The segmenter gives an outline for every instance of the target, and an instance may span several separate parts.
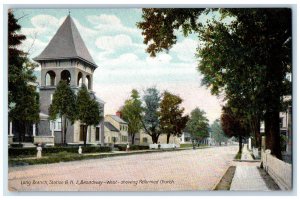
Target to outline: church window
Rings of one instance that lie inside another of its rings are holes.
[[[66,81],[68,85],[70,85],[71,79],[71,75],[69,71],[67,70],[63,70],[61,73],[61,80],[62,80]]]
[[[91,76],[87,75],[85,81],[86,85],[88,89],[91,89],[91,84],[90,77]]]
[[[45,81],[45,85],[48,86],[54,86],[55,84],[55,78],[56,76],[54,72],[52,71],[48,71],[46,74]]]
[[[83,82],[82,78],[82,74],[80,71],[78,74],[77,82],[77,86],[81,87]]]

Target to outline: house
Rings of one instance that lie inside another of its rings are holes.
[[[139,133],[137,134],[136,138],[140,139],[139,140],[136,144],[144,145],[153,144],[152,139],[150,135],[146,133],[144,129],[141,129]],[[169,143],[180,144],[180,137],[171,135],[169,139]],[[158,143],[162,144],[166,144],[167,142],[167,135],[165,134],[161,134],[158,139]]]
[[[40,122],[32,126],[32,133],[29,137],[33,143],[44,143],[50,145],[57,143],[61,143],[61,120],[59,117],[54,121],[50,121],[48,110],[52,100],[56,87],[60,80],[65,80],[76,93],[77,93],[83,83],[86,85],[92,98],[96,99],[99,103],[102,111],[104,108],[104,103],[101,99],[97,98],[93,90],[93,73],[98,67],[91,56],[73,20],[69,14],[49,43],[43,51],[36,57],[33,60],[39,63],[41,67],[41,82],[39,86],[40,104]],[[67,127],[66,141],[68,144],[77,143],[83,143],[83,127],[79,120],[72,125],[69,121]],[[87,143],[104,143],[104,124],[103,121],[96,126],[88,126]],[[10,129],[10,135],[13,135],[14,139],[18,138],[16,134],[13,133],[13,129]]]
[[[280,124],[280,134],[282,138],[285,138],[280,142],[284,142],[283,147],[284,145],[284,149],[285,149],[283,153],[288,155],[290,156],[292,152],[292,111],[292,107],[290,104],[285,111],[279,113]],[[265,133],[265,126],[264,121],[261,121],[260,126],[260,133],[263,134]],[[284,102],[291,101],[292,99],[293,98],[289,95],[290,96],[284,96],[283,99]]]
[[[106,115],[104,121],[104,143],[109,144],[125,144],[130,143],[128,135],[128,123],[122,119],[119,112],[117,112],[116,115]]]

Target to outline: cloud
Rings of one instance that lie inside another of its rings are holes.
[[[83,38],[85,42],[87,42],[91,40],[91,39],[96,37],[99,33],[99,31],[89,28],[81,24],[77,19],[73,18],[72,18],[80,34]]]
[[[40,36],[41,34],[53,36],[56,31],[63,22],[64,20],[64,18],[57,19],[56,17],[49,15],[35,15],[37,16],[33,16],[30,21],[33,27],[31,28],[26,28],[23,27],[21,30],[22,33],[28,36],[29,35],[35,35]]]
[[[86,17],[86,18],[90,23],[94,25],[97,30],[101,31],[101,33],[105,35],[110,34],[120,34],[120,33],[124,34],[128,34],[141,37],[141,30],[140,30],[137,28],[133,28],[124,26],[121,21],[117,16],[113,15],[102,14],[100,15],[91,15]]]
[[[121,35],[111,36],[105,36],[99,37],[97,38],[95,43],[96,45],[99,49],[108,50],[116,50],[124,47],[133,45],[131,38],[129,36],[122,34]]]
[[[197,41],[192,39],[186,38],[181,42],[177,42],[174,46],[170,51],[170,53],[172,53],[178,57],[178,59],[184,62],[195,62],[196,60],[195,55],[196,49],[198,45],[198,43]]]
[[[97,16],[98,15],[87,16],[87,20],[91,23],[95,25],[103,24],[104,25],[120,25],[122,24],[120,19],[114,15],[111,15],[104,14]]]
[[[23,51],[28,53],[33,57],[37,56],[40,52],[41,54],[41,49],[44,49],[46,47],[47,43],[43,42],[40,40],[35,38],[29,37],[28,36],[24,42],[19,46],[19,49],[23,50]]]

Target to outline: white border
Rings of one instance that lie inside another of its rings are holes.
[[[170,5],[176,3],[176,7],[191,7],[195,6],[200,7],[257,7],[280,7],[289,4],[294,4],[294,11],[299,9],[298,1],[294,0],[254,0],[250,1],[226,0],[221,1],[219,0],[179,0],[167,1],[159,0],[145,1],[133,0],[129,1],[119,0],[110,0],[106,2],[102,2],[95,0],[85,0],[74,5],[75,0],[53,0],[49,1],[33,0],[4,0],[0,9],[3,20],[1,20],[1,30],[6,30],[5,29],[7,16],[6,18],[3,14],[8,7],[30,7],[34,8],[41,7],[145,7],[146,4],[149,7],[174,7]],[[199,195],[203,196],[204,195],[224,195],[223,199],[229,199],[242,198],[235,195],[277,195],[272,197],[273,199],[282,198],[281,195],[292,195],[285,193],[252,193],[246,192],[240,193],[226,192],[228,193],[220,192],[222,193],[208,192],[192,192],[186,193],[182,192],[148,193],[133,193],[102,193],[102,195],[118,195],[116,196],[129,195],[143,195],[152,196],[147,199],[157,199],[152,195],[160,195],[162,196],[171,195],[175,198],[173,195],[181,196],[186,195],[192,196]],[[0,124],[2,128],[0,140],[0,143],[7,144],[7,137],[3,138],[7,129],[7,122],[5,125],[4,121],[7,115],[7,109],[5,105],[8,101],[3,98],[3,94],[7,93],[7,68],[2,66],[6,66],[6,59],[2,59],[0,85],[1,96],[0,101],[0,109],[1,113],[0,118]],[[294,83],[293,91],[294,103],[296,103],[296,99],[299,99],[299,94],[297,91],[297,81],[296,77],[299,77],[298,70],[296,70],[296,58],[300,57],[297,50],[298,42],[297,38],[298,28],[296,24],[299,20],[299,16],[295,12],[293,16],[294,21],[293,26],[294,24],[293,37],[293,43],[295,48],[293,51],[294,69],[293,78]],[[82,195],[101,195],[98,193],[77,193],[73,192],[57,193],[35,193],[32,192],[28,193],[13,193],[13,199],[14,198],[30,199],[35,198],[48,198],[46,197],[36,197],[42,195],[51,195],[49,198],[54,195],[61,195],[64,199],[66,195],[73,195],[72,199],[83,199]],[[5,45],[7,35],[2,31],[1,34],[1,46],[0,55],[4,56],[1,58],[6,58],[7,53],[6,52],[7,46]],[[295,136],[297,133],[296,124],[299,124],[299,120],[296,116],[299,112],[298,106],[294,104],[293,107],[294,120],[293,125]],[[3,162],[0,168],[2,172],[8,171],[6,163],[7,163],[2,154],[0,154],[0,160]],[[3,193],[3,181],[7,180],[7,175],[3,174],[3,179],[1,179],[0,188],[2,195]],[[146,198],[144,197],[131,197],[127,196],[128,199],[137,198]],[[255,197],[249,197],[243,196],[243,199],[252,199]],[[3,152],[6,151],[7,146],[3,145]],[[90,196],[86,198],[95,198],[100,199],[98,197]],[[7,195],[12,195],[12,194],[4,193]],[[29,197],[33,194],[35,197]],[[20,3],[23,5],[15,5]],[[100,197],[100,198],[109,198],[107,197]],[[297,142],[294,139],[294,144]],[[118,197],[123,199],[125,197]],[[247,3],[245,4],[239,4],[241,3]],[[297,154],[297,159],[299,155]]]

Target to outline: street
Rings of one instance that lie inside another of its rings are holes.
[[[211,190],[219,181],[231,163],[238,150],[238,146],[226,146],[224,147],[216,147],[194,150],[188,150],[142,154],[95,159],[62,163],[16,167],[9,167],[8,184],[10,191],[184,191]]]

